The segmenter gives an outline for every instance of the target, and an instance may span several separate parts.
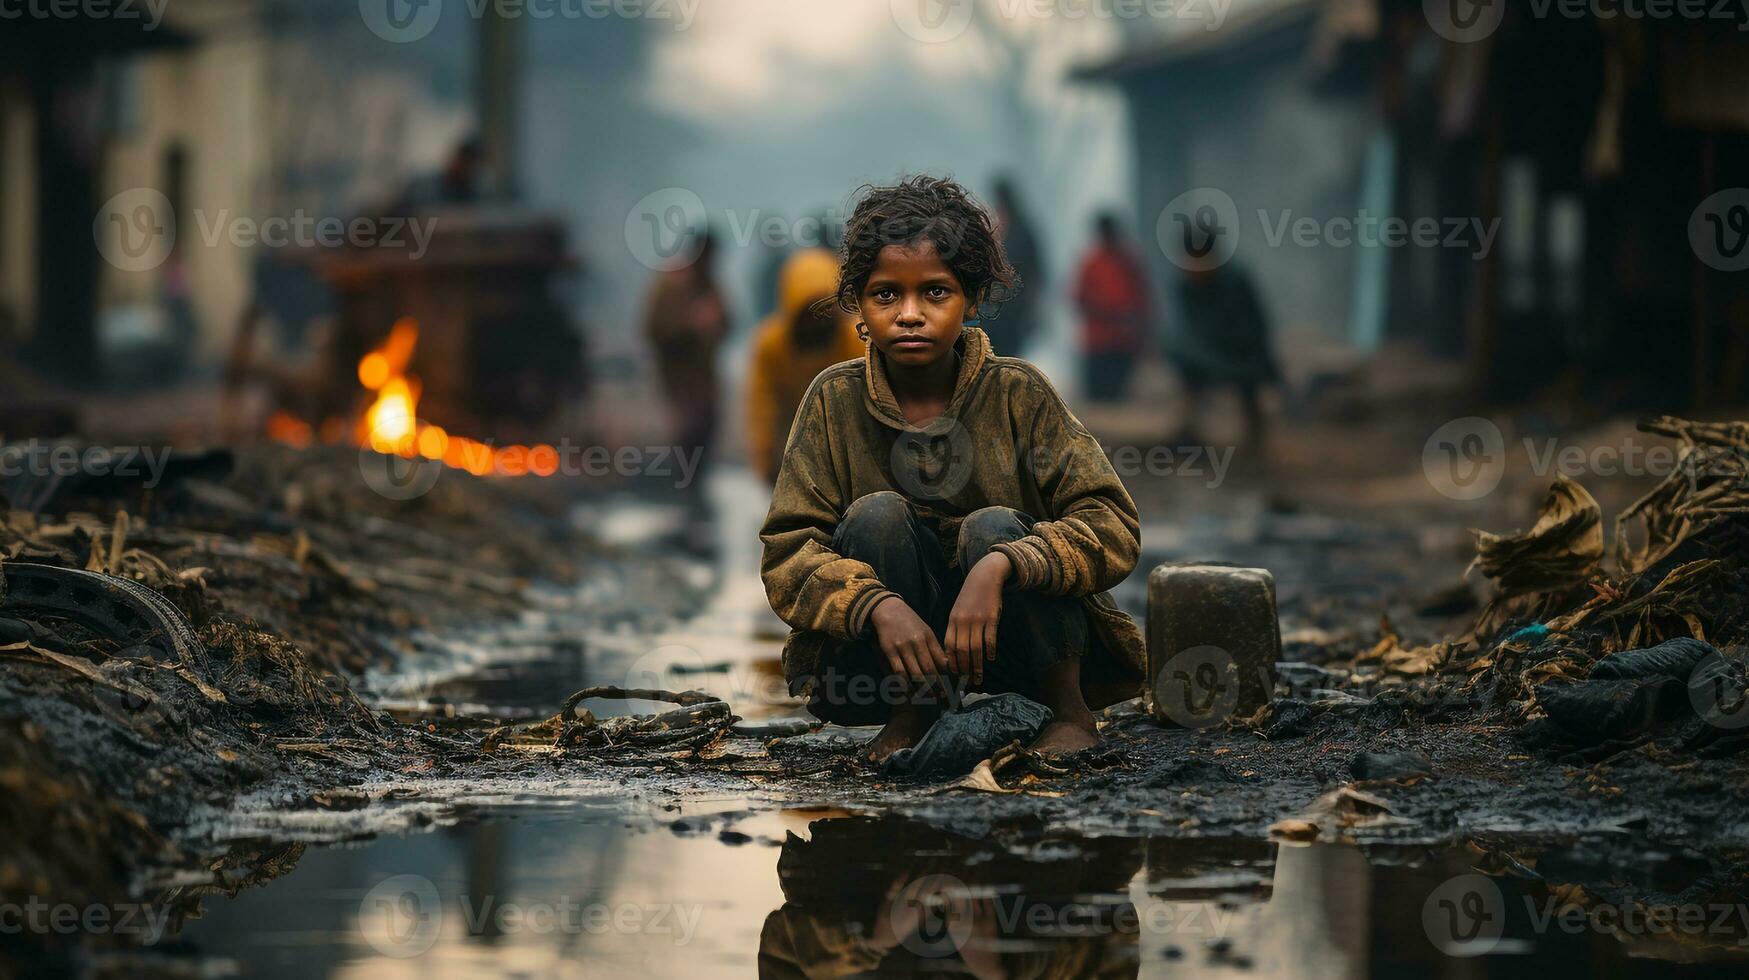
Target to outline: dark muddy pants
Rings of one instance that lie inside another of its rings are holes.
[[[941,637],[945,637],[947,622],[967,572],[997,544],[1017,540],[1027,534],[1035,520],[1011,508],[989,507],[968,515],[961,524],[955,551],[957,562],[951,566],[934,521],[920,518],[901,494],[880,491],[855,500],[834,532],[833,551],[869,564],[882,583],[907,603]],[[1011,589],[1005,590],[994,661],[985,662],[983,684],[965,689],[990,693],[1012,692],[1042,701],[1041,675],[1048,666],[1067,658],[1085,655],[1091,642],[1091,627],[1082,600]],[[833,644],[822,655],[818,682],[809,708],[820,719],[850,725],[885,723],[894,704],[908,697],[905,685],[893,678],[871,632],[868,638]],[[917,695],[918,703],[936,704],[936,695]]]

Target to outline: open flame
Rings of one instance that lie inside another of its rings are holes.
[[[449,434],[443,427],[422,422],[416,416],[421,387],[418,378],[407,372],[418,338],[417,322],[405,316],[394,324],[384,342],[359,360],[356,374],[362,387],[376,396],[354,427],[353,442],[379,453],[407,458],[422,457],[480,476],[551,476],[559,470],[559,452],[549,444],[496,446],[466,437]],[[268,435],[277,441],[302,447],[312,444],[317,436],[309,424],[281,410],[268,419]],[[323,425],[323,436],[330,436],[334,427]]]

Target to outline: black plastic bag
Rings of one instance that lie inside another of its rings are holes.
[[[1689,637],[1679,637],[1652,647],[1615,653],[1601,659],[1592,668],[1589,677],[1595,680],[1622,680],[1667,677],[1687,679],[1701,661],[1710,655],[1717,655],[1716,648],[1702,641]]]
[[[951,778],[969,773],[978,763],[1012,741],[1030,742],[1053,718],[1052,712],[1044,706],[1017,694],[1010,693],[992,696],[943,714],[916,745],[891,753],[884,766],[888,774],[925,778]]]

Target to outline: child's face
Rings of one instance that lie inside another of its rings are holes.
[[[928,366],[948,355],[960,337],[967,311],[967,298],[955,273],[940,257],[934,244],[926,239],[910,245],[886,245],[882,249],[860,297],[860,310],[872,344],[892,362],[912,367]]]

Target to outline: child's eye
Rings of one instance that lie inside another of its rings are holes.
[[[876,289],[873,293],[873,297],[880,302],[891,302],[896,296],[896,292],[892,289],[888,287],[882,287]]]
[[[945,286],[936,285],[928,287],[927,294],[932,300],[940,301],[944,299],[949,295],[949,291]]]

